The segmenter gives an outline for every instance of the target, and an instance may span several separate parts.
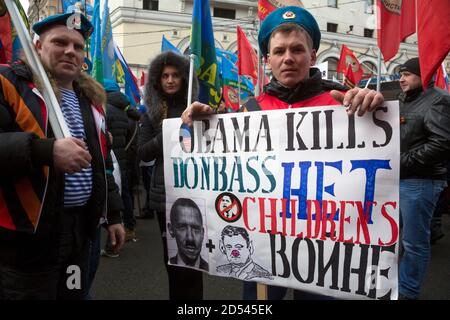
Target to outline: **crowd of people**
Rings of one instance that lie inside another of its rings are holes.
[[[44,100],[36,92],[42,88],[24,59],[0,67],[0,251],[0,299],[87,299],[101,256],[117,258],[125,241],[137,241],[139,233],[136,212],[143,218],[157,218],[159,225],[169,283],[169,299],[203,299],[203,277],[201,271],[177,266],[194,266],[207,271],[209,265],[200,255],[198,243],[204,232],[202,216],[197,205],[191,199],[179,199],[172,205],[170,221],[166,221],[166,201],[164,175],[162,123],[164,119],[180,118],[189,126],[198,114],[204,116],[215,112],[210,106],[197,101],[198,93],[197,78],[193,81],[192,104],[186,108],[188,97],[189,61],[186,57],[170,52],[161,53],[150,62],[145,87],[145,104],[147,112],[140,114],[130,106],[130,101],[115,82],[104,81],[103,87],[83,71],[84,43],[92,31],[92,25],[82,14],[80,26],[68,29],[67,20],[73,14],[58,14],[34,24],[33,30],[39,37],[36,48],[42,63],[51,79],[72,137],[56,139],[48,122],[48,114]],[[450,154],[450,94],[431,86],[425,90],[421,86],[419,59],[410,59],[401,66],[400,126],[401,146],[400,206],[403,253],[400,259],[399,286],[399,299],[418,299],[430,258],[430,245],[441,238],[440,217],[450,209],[447,185]],[[244,112],[343,104],[349,116],[370,113],[385,102],[382,94],[373,90],[356,88],[350,89],[335,82],[323,80],[320,71],[314,68],[321,39],[320,29],[315,19],[307,10],[297,7],[286,7],[275,10],[263,21],[258,37],[258,43],[273,76],[260,96],[248,100],[239,111]],[[221,251],[229,261],[219,270],[246,280],[262,274],[269,278],[271,274],[252,260],[253,249],[245,229],[229,227],[222,230]],[[65,271],[70,264],[79,266],[82,280],[80,285],[70,290],[66,286],[70,274]],[[166,229],[177,240],[178,254],[168,257]],[[256,299],[255,283],[243,281],[243,299]],[[142,183],[146,192],[145,206],[136,211],[134,199]],[[268,287],[269,299],[282,299],[287,291],[283,288]],[[295,290],[294,299],[327,299],[331,298]],[[101,226],[109,231],[105,247],[100,249]],[[112,153],[121,170],[115,180]],[[239,256],[229,254],[235,245],[239,245]]]

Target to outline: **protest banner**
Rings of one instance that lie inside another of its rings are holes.
[[[164,120],[163,127],[168,243],[170,264],[186,265],[181,256],[197,261],[191,266],[210,274],[287,287],[348,299],[397,299],[397,272],[399,233],[399,103],[387,103],[382,107],[361,117],[348,116],[343,106],[317,107],[216,115],[194,121],[192,128],[181,125],[181,119]]]

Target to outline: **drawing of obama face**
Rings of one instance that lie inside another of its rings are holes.
[[[247,232],[244,228],[232,226],[226,226],[223,230],[221,234],[220,249],[223,254],[227,257],[228,261],[235,266],[243,267],[250,259],[253,252],[253,248],[252,243]]]
[[[180,198],[175,201],[171,209],[170,216],[170,221],[168,224],[168,228],[170,235],[176,239],[178,250],[178,255],[186,264],[191,266],[195,264],[200,255],[204,234],[204,230],[201,212],[195,202],[190,199]]]
[[[233,202],[230,196],[226,195],[225,194],[222,198],[220,205],[220,209],[224,212],[224,214],[227,218],[231,218],[235,216],[237,213],[237,206],[232,206]]]

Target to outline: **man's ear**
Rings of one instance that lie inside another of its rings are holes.
[[[252,241],[250,241],[249,244],[249,251],[250,255],[253,255],[254,249]]]
[[[271,64],[271,57],[269,53],[266,55],[266,63],[268,68],[270,68],[270,71],[272,69]]]
[[[314,66],[316,64],[317,58],[317,53],[315,49],[314,48],[311,52],[311,66]]]
[[[38,54],[40,54],[40,52],[42,49],[42,43],[40,39],[37,39],[35,42],[35,47]]]
[[[175,234],[172,226],[170,222],[167,224],[167,227],[170,235],[174,238],[175,238]]]
[[[226,255],[226,252],[224,244],[222,240],[220,240],[219,243],[219,248],[221,252],[225,255]]]

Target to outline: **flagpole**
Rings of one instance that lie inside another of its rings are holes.
[[[378,70],[377,77],[376,88],[377,92],[380,92],[381,84],[380,86],[381,78],[381,50],[379,46],[378,48],[377,66]],[[379,4],[375,5],[376,17],[378,17],[377,22],[377,36],[379,39],[380,35],[381,26],[379,25],[380,21],[380,9],[378,5]]]
[[[89,48],[90,40],[89,38],[85,40],[86,52],[86,56],[88,60],[89,58],[89,50],[90,52]],[[88,17],[87,12],[86,4],[86,0],[84,0],[84,12],[83,14],[87,17]],[[92,16],[91,19],[92,21]],[[93,15],[93,12],[92,13]]]
[[[239,73],[238,75],[238,99],[239,109],[241,106],[241,83]]]
[[[415,0],[415,28],[417,34],[418,31],[418,13],[417,0]]]
[[[260,90],[261,76],[261,59],[260,55],[261,55],[260,49],[258,44],[257,49],[257,55],[258,59],[257,70],[257,84],[255,90],[255,96],[259,96],[260,94]],[[259,32],[261,24],[261,22],[258,18],[259,23],[258,24],[258,29],[257,31]]]
[[[377,84],[376,88],[377,92],[381,92],[380,91],[381,84],[380,86],[381,78],[381,51],[379,48],[378,53],[378,66],[377,64],[378,69],[377,80]]]
[[[189,107],[191,105],[192,101],[192,93],[193,85],[194,67],[195,55],[191,53],[189,57],[190,59],[189,77],[188,92],[187,107]]]
[[[70,137],[71,135],[64,118],[60,107],[45,70],[35,49],[33,43],[19,12],[17,7],[13,0],[4,0],[11,19],[15,27],[21,43],[23,47],[24,53],[34,74],[40,77],[43,85],[43,97],[48,110],[48,118],[56,139]]]
[[[369,88],[368,87],[370,83],[372,78],[369,78],[365,86],[365,88]]]

